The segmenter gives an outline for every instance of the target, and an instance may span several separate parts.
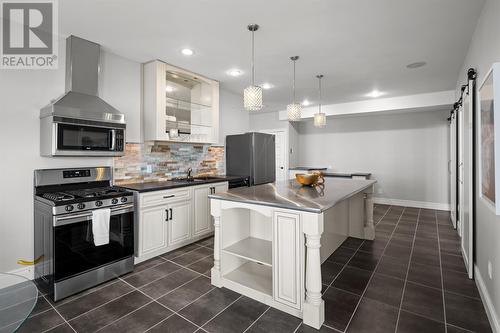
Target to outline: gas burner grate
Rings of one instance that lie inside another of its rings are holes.
[[[68,192],[77,197],[86,198],[94,198],[101,197],[107,195],[111,195],[118,194],[125,191],[121,189],[113,187],[106,187],[102,188],[96,188],[77,190]]]
[[[60,192],[56,192],[54,193],[44,193],[43,196],[45,198],[52,201],[66,201],[73,200],[75,197],[72,195],[66,193]]]

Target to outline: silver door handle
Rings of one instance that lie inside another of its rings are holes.
[[[113,129],[111,131],[111,146],[110,150],[113,151],[115,150],[116,144],[116,131],[117,130]]]

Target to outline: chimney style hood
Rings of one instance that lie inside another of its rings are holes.
[[[100,71],[100,45],[75,36],[69,36],[66,40],[66,78],[65,87],[66,93],[40,110],[40,118],[51,117],[69,119],[74,123],[83,122],[115,124],[121,127],[125,126],[125,115],[98,97],[98,83]]]

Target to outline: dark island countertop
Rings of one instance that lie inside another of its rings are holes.
[[[196,181],[184,181],[178,180],[158,181],[154,182],[134,183],[129,184],[117,185],[118,186],[126,189],[135,191],[140,192],[147,192],[180,188],[185,187],[194,186],[213,183],[217,183],[234,180],[244,179],[246,177],[232,176],[213,176],[205,179],[203,178],[196,178],[195,176]]]
[[[365,190],[377,182],[374,180],[348,179],[338,178],[326,178],[323,186],[312,187],[306,186],[302,186],[294,180],[277,182],[249,187],[236,188],[222,193],[209,195],[209,198],[223,200],[255,204],[309,212],[320,213],[334,206],[340,202],[353,196]]]
[[[319,171],[326,177],[340,177],[345,178],[360,177],[364,177],[368,179],[371,177],[371,173],[363,172],[344,172],[334,171],[334,170],[323,167],[290,167],[289,170],[294,171],[304,171],[308,172],[313,171]]]

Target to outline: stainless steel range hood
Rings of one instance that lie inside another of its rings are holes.
[[[80,119],[84,124],[86,122],[125,125],[125,115],[98,97],[98,85],[100,70],[100,45],[75,36],[69,36],[66,40],[66,82],[65,87],[66,93],[40,110],[40,118],[50,117],[67,118],[77,123]]]

